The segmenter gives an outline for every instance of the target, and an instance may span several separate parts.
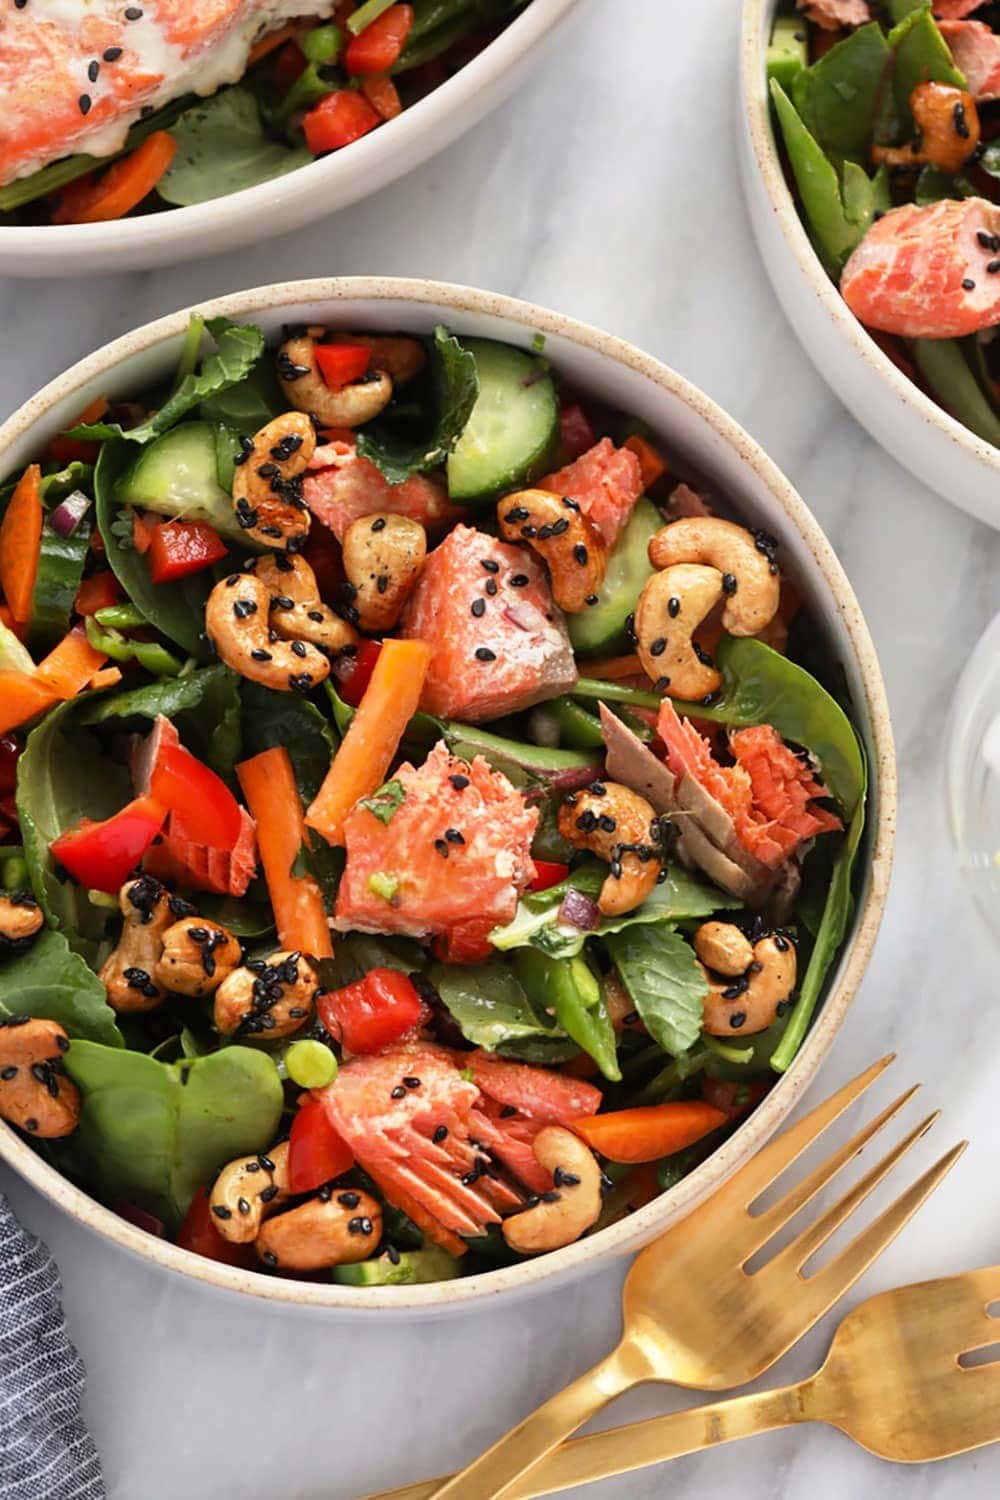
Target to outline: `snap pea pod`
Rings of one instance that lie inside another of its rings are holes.
[[[374,22],[393,4],[395,0],[365,0],[348,18],[347,25],[353,35],[358,35]]]
[[[557,727],[560,745],[576,749],[603,748],[603,738],[599,719],[568,696],[561,696],[549,702],[546,706],[551,712]]]
[[[94,617],[99,625],[106,628],[125,630],[138,628],[148,625],[147,620],[135,606],[129,603],[112,605],[96,611]]]
[[[26,861],[20,851],[12,853],[4,851],[5,856],[0,864],[0,885],[7,892],[25,891],[30,889],[30,878]]]
[[[994,411],[969,366],[959,341],[950,339],[935,340],[919,339],[910,341],[910,347],[919,370],[935,396],[949,412],[977,435],[1000,448],[1000,419]]]
[[[395,76],[418,68],[440,56],[479,27],[480,23],[474,12],[467,11],[458,15],[455,19],[440,26],[414,41],[412,33],[400,57],[390,70]]]
[[[608,703],[616,702],[655,710],[659,709],[663,700],[659,694],[634,688],[620,683],[580,677],[572,688],[572,696],[592,700],[604,701]]]
[[[563,1031],[597,1063],[605,1077],[614,1082],[621,1079],[614,1034],[600,984],[583,957],[555,958],[527,946],[513,954],[514,969],[521,984],[529,998],[540,1010],[552,1012]]]
[[[344,46],[343,34],[337,25],[331,24],[312,30],[303,37],[300,44],[307,61],[307,67],[291,87],[275,113],[276,122],[283,123],[299,112],[309,109],[333,91],[336,86],[336,78],[332,78],[327,70],[334,68],[340,57]]]
[[[820,146],[835,159],[847,157],[860,161],[866,161],[880,96],[892,55],[878,22],[872,22],[852,32],[811,66],[796,73],[793,80],[791,98],[802,120]]]
[[[85,623],[87,639],[93,647],[115,661],[124,663],[134,661],[155,677],[171,677],[181,674],[183,664],[160,644],[156,642],[144,642],[131,640],[115,629],[102,629],[94,616],[89,616]]]

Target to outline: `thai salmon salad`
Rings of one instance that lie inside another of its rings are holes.
[[[1000,6],[976,0],[801,0],[797,11],[785,5],[775,22],[768,55],[769,86],[789,174],[811,242],[849,307],[889,358],[933,399],[980,437],[1000,447],[1000,364],[993,346],[1000,305]]]
[[[746,522],[643,423],[570,386],[529,333],[523,347],[436,330],[427,337],[316,325],[287,328],[274,348],[257,328],[193,316],[173,376],[156,389],[96,401],[0,489],[0,1115],[61,1171],[142,1228],[228,1265],[362,1286],[432,1281],[480,1272],[564,1247],[613,1223],[675,1184],[723,1141],[795,1059],[848,933],[865,821],[866,764],[840,665],[786,572],[778,539]]]
[[[128,215],[197,204],[272,180],[355,142],[448,79],[492,40],[529,0],[218,0],[139,0],[87,0],[78,6],[53,0],[4,0],[0,12],[0,224],[80,224],[117,220]]]

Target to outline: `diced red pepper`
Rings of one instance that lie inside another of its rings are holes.
[[[56,462],[65,465],[75,462],[90,464],[95,463],[100,452],[100,444],[96,442],[73,438],[64,432],[56,436],[49,445],[47,456]],[[90,424],[99,421],[108,410],[109,402],[101,396],[81,411],[71,427]]]
[[[543,861],[535,858],[534,862],[536,874],[530,885],[529,889],[533,892],[543,891],[559,884],[566,879],[569,873],[568,865],[557,862]]]
[[[331,1035],[340,1039],[347,1051],[357,1054],[377,1053],[399,1040],[419,1024],[424,1016],[425,1007],[412,982],[406,975],[388,968],[375,968],[360,981],[319,997],[317,1007],[321,1021]]]
[[[305,55],[295,40],[288,40],[278,53],[274,65],[273,80],[276,91],[281,95],[285,95],[305,70],[307,63]]]
[[[710,1078],[706,1076],[702,1080],[701,1088],[702,1096],[707,1102],[725,1113],[729,1122],[738,1120],[755,1108],[768,1092],[771,1084],[759,1079],[740,1082]]]
[[[149,795],[135,799],[111,818],[98,823],[85,819],[75,828],[60,835],[50,846],[53,858],[65,868],[73,878],[86,888],[116,894],[125,880],[138,865],[160,830],[166,817],[166,810]]]
[[[106,570],[94,574],[82,581],[74,602],[74,609],[80,616],[89,616],[104,608],[111,607],[121,599],[121,589],[117,579],[112,572]]]
[[[370,681],[381,650],[381,642],[362,640],[359,645],[357,654],[353,659],[353,665],[349,674],[338,682],[338,695],[352,707],[358,707]]]
[[[176,1244],[180,1247],[222,1263],[247,1269],[259,1266],[252,1244],[236,1244],[225,1239],[218,1230],[211,1206],[207,1187],[201,1187],[196,1192],[177,1236]]]
[[[380,116],[362,95],[349,88],[329,94],[304,116],[303,127],[308,148],[315,155],[336,150],[361,138],[380,123]]]
[[[593,428],[581,405],[574,401],[561,406],[559,418],[560,465],[571,463],[595,446],[597,439]]]
[[[362,92],[384,121],[394,118],[401,113],[403,108],[399,93],[392,79],[387,74],[373,74],[365,77],[362,82]]]
[[[332,531],[320,521],[314,513],[301,555],[313,570],[317,581],[320,599],[325,602],[335,600],[345,579],[341,548]]]
[[[414,14],[412,5],[400,3],[393,5],[349,42],[344,57],[344,66],[351,76],[385,73],[395,64],[402,52],[413,23]]]
[[[331,344],[319,344],[314,347],[314,356],[326,386],[335,390],[360,379],[367,372],[372,352],[368,346],[335,343]]]
[[[228,549],[214,529],[206,523],[171,521],[158,523],[153,531],[149,554],[152,581],[156,584],[171,582],[203,570],[226,556]]]
[[[218,775],[181,745],[163,748],[151,774],[150,791],[154,799],[172,814],[171,828],[184,837],[213,849],[231,851],[238,841],[242,828],[242,814],[236,799]]]
[[[436,935],[431,945],[434,956],[441,962],[452,964],[471,964],[481,962],[493,956],[495,952],[488,935],[497,925],[490,917],[481,920],[461,922],[446,932]]]
[[[319,1099],[308,1099],[299,1108],[293,1120],[289,1139],[288,1173],[289,1191],[293,1194],[311,1192],[349,1170],[354,1162],[353,1153],[332,1125],[323,1102]]]
[[[0,737],[0,797],[5,797],[13,793],[16,786],[17,762],[21,752],[21,746],[13,734],[7,734]]]

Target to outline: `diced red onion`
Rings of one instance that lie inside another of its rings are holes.
[[[578,890],[570,888],[564,896],[558,912],[558,922],[577,928],[582,931],[590,931],[597,927],[600,917],[600,912],[596,902]]]
[[[153,1215],[124,1199],[118,1199],[113,1206],[115,1211],[119,1216],[143,1230],[159,1238],[165,1237],[165,1227],[162,1221]]]
[[[78,489],[65,498],[50,515],[49,524],[59,537],[66,538],[72,536],[90,507],[91,499]]]

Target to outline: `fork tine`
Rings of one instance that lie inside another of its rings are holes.
[[[919,1124],[871,1168],[866,1174],[773,1258],[766,1269],[773,1269],[773,1274],[785,1277],[793,1270],[800,1270],[805,1264],[867,1198],[875,1188],[893,1169],[913,1145],[924,1136],[939,1117],[939,1111],[935,1111]]]
[[[769,1208],[752,1219],[757,1240],[754,1249],[763,1245],[838,1174],[910,1100],[921,1087],[916,1084],[901,1095],[843,1146],[823,1162],[799,1184]]]
[[[895,1054],[890,1054],[875,1063],[769,1144],[729,1180],[712,1201],[713,1208],[722,1201],[735,1200],[745,1209],[832,1124],[885,1070],[895,1059]]]
[[[890,1205],[859,1235],[813,1277],[805,1280],[803,1286],[823,1299],[824,1306],[830,1306],[830,1299],[840,1297],[852,1286],[874,1260],[889,1246],[966,1150],[969,1142],[961,1141],[945,1154]]]

